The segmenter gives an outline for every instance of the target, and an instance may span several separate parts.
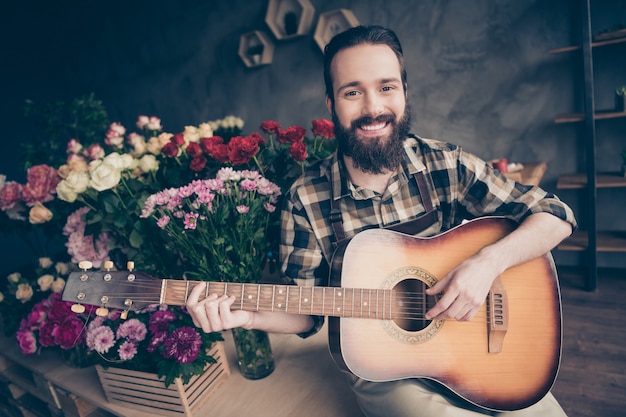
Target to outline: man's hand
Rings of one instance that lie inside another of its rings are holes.
[[[452,318],[462,321],[469,321],[474,317],[485,300],[494,280],[502,272],[494,265],[483,257],[475,256],[461,263],[432,287],[426,290],[427,294],[433,296],[439,293],[443,292],[442,298],[425,314],[427,320]]]
[[[205,299],[199,300],[200,296],[205,293],[206,283],[200,283],[191,291],[186,304],[187,309],[195,325],[200,328],[205,332],[214,332],[231,329],[237,327],[242,327],[248,329],[252,328],[255,313],[242,310],[231,310],[231,307],[235,300],[235,297],[226,295],[209,294]]]

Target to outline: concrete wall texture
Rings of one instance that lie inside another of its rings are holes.
[[[311,120],[328,116],[324,105],[321,50],[312,37],[320,13],[341,8],[350,9],[361,24],[380,24],[394,29],[404,45],[410,97],[414,113],[413,131],[419,135],[454,142],[486,159],[505,156],[514,161],[546,161],[549,167],[541,185],[573,205],[584,227],[581,192],[555,189],[558,175],[584,169],[582,124],[555,125],[555,115],[583,110],[581,53],[547,54],[552,49],[580,42],[579,1],[570,0],[309,0],[315,9],[312,29],[304,36],[277,41],[264,21],[268,0],[102,1],[86,2],[67,0],[53,3],[37,1],[11,2],[0,6],[0,43],[4,63],[0,67],[0,116],[4,130],[0,172],[20,181],[24,173],[15,157],[19,144],[33,134],[22,112],[23,101],[69,100],[92,92],[104,103],[111,119],[131,127],[140,113],[161,117],[165,130],[172,132],[231,114],[245,119],[244,132],[256,130],[261,122],[270,118],[288,126],[298,124],[309,128]],[[612,108],[614,88],[626,82],[626,57],[624,44],[595,49],[596,108]],[[626,118],[598,122],[598,169],[616,171],[621,167],[620,153],[626,146]],[[257,68],[247,68],[237,54],[240,35],[253,30],[265,31],[276,44],[272,64]],[[600,227],[626,230],[624,189],[599,190]],[[626,23],[626,0],[593,0],[592,5],[593,33],[618,23]],[[23,248],[12,239],[0,235],[1,271],[9,271],[24,260]],[[575,264],[581,262],[577,254],[555,251],[556,263]],[[619,253],[601,256],[601,267],[625,264]]]

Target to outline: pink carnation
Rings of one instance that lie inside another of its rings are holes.
[[[11,181],[5,184],[4,187],[0,188],[0,209],[4,211],[8,210],[14,207],[17,203],[21,201],[22,196],[22,192],[23,186],[17,182]]]

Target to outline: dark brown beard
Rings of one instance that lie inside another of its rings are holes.
[[[353,121],[349,129],[343,129],[333,108],[332,116],[335,134],[338,144],[338,149],[341,154],[351,157],[354,167],[368,173],[377,174],[397,169],[401,164],[404,157],[403,143],[410,130],[411,118],[408,102],[403,116],[397,123],[393,114],[382,115],[375,118],[365,116]],[[365,143],[357,137],[356,131],[359,125],[375,123],[377,122],[388,122],[392,124],[392,131],[388,137],[379,137],[369,140]]]

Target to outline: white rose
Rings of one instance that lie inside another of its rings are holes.
[[[0,293],[0,303],[4,301],[5,298],[3,293],[1,291]]]
[[[51,267],[53,263],[52,259],[48,257],[42,257],[38,259],[39,265],[39,266],[44,269],[47,269]]]
[[[138,165],[139,169],[145,173],[159,170],[159,162],[153,154],[147,154],[143,156],[138,160]]]
[[[71,203],[75,201],[78,195],[86,191],[89,185],[90,180],[88,172],[71,172],[66,179],[62,180],[57,186],[56,190],[58,195],[61,200]]]
[[[123,170],[130,169],[133,161],[133,156],[127,153],[121,155],[118,153],[112,153],[108,155],[103,159],[104,163],[111,165],[117,168],[121,171]]]
[[[146,149],[148,153],[155,155],[159,155],[161,151],[162,146],[158,138],[156,137],[151,137],[148,141],[146,145]]]
[[[53,275],[49,274],[45,274],[38,278],[37,282],[39,286],[42,291],[48,291],[51,287],[51,286],[55,279]]]
[[[63,290],[65,286],[65,280],[61,278],[58,278],[52,283],[51,288],[54,293],[61,293]]]
[[[116,160],[112,159],[108,161],[100,160],[92,161],[89,168],[90,178],[89,186],[98,191],[102,191],[110,189],[116,186],[121,181],[121,168],[108,162],[119,162],[121,165],[121,160]],[[119,158],[119,154],[117,154]]]
[[[18,271],[7,276],[7,280],[12,283],[17,283],[21,279],[21,275]]]
[[[32,298],[33,294],[33,290],[31,286],[27,283],[21,283],[23,284],[19,284],[16,293],[15,297],[23,303],[27,302]]]

